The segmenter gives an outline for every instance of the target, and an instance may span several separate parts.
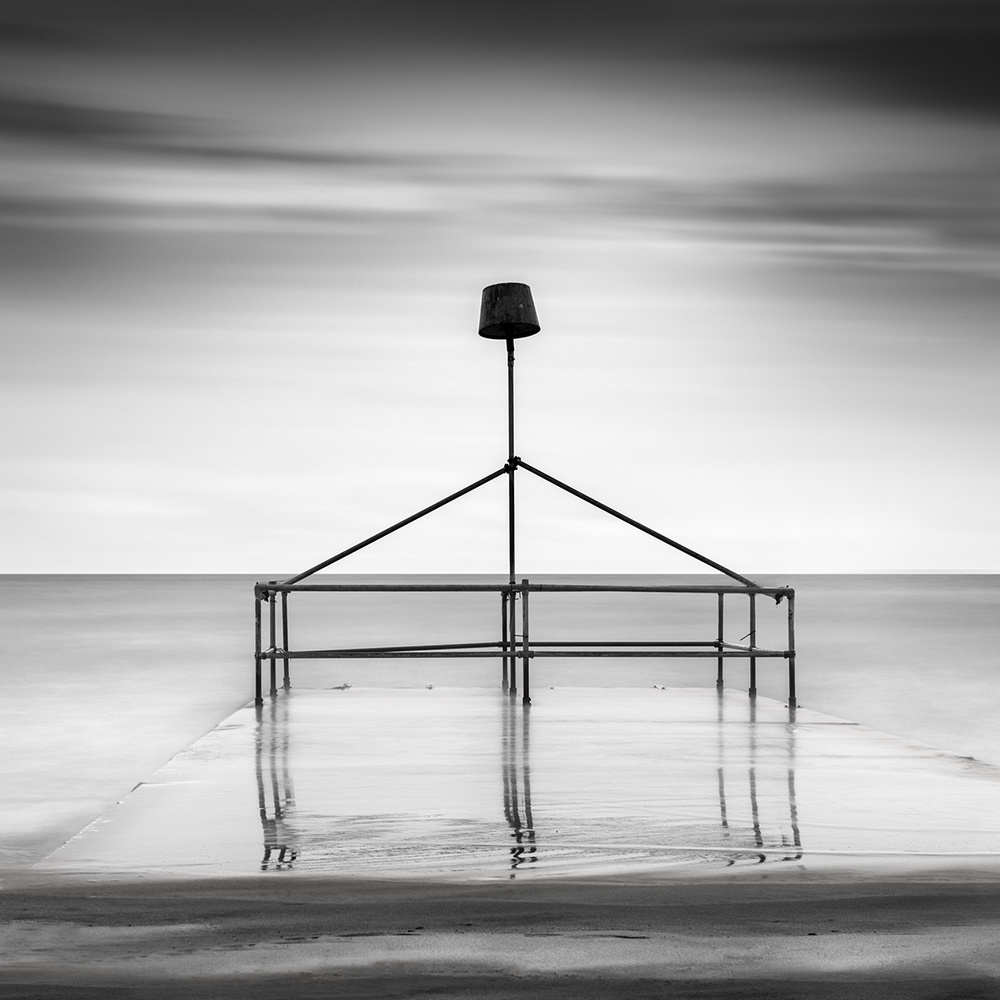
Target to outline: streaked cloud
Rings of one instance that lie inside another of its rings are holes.
[[[984,67],[998,34],[993,6],[964,0],[634,0],[575,9],[547,2],[494,9],[448,3],[344,6],[294,0],[280,6],[173,0],[0,3],[0,265],[5,275],[2,417],[17,430],[0,443],[9,550],[20,568],[60,568],[34,558],[57,535],[75,568],[156,569],[249,569],[312,549],[313,539],[405,516],[411,486],[428,502],[493,468],[491,441],[502,447],[503,364],[474,337],[478,290],[494,279],[531,282],[546,332],[526,345],[521,380],[529,458],[652,524],[670,514],[670,532],[732,564],[755,561],[763,537],[788,569],[859,568],[995,568],[1000,553],[944,521],[955,483],[983,537],[995,520],[996,473],[982,461],[1000,426],[992,317],[1000,300],[1000,161],[995,80]],[[917,567],[906,536],[919,532],[929,543]],[[586,569],[555,548],[553,568]],[[294,526],[267,519],[277,509],[294,511]],[[929,467],[948,474],[927,485]]]

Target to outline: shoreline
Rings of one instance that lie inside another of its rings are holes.
[[[609,997],[882,998],[1000,997],[1000,862],[994,818],[1000,797],[1000,772],[806,709],[790,717],[781,703],[682,688],[604,698],[600,691],[540,692],[530,714],[466,692],[437,689],[405,694],[298,692],[262,713],[243,708],[172,760],[113,809],[39,864],[0,874],[0,994],[13,1000],[96,996],[246,1000],[258,997],[337,998]]]
[[[106,882],[53,879],[0,891],[0,934],[6,959],[0,970],[0,986],[8,997],[75,997],[114,987],[124,996],[189,997],[533,996],[590,998],[627,988],[630,996],[675,996],[846,997],[869,985],[884,997],[1000,997],[1000,877],[984,883],[976,870],[947,867],[904,878],[844,871],[677,878],[632,883],[618,879],[462,882],[266,877]]]

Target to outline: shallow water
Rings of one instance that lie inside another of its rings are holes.
[[[529,709],[498,692],[479,689],[295,691],[240,710],[153,775],[127,799],[35,868],[37,875],[103,877],[296,875],[500,879],[584,876],[727,874],[749,866],[810,872],[834,863],[993,866],[1000,860],[1000,767],[971,762],[809,710],[790,711],[772,699],[688,688],[563,688],[537,691]]]
[[[252,697],[252,579],[238,576],[54,577],[0,577],[0,619],[5,637],[3,753],[0,766],[6,808],[0,814],[0,864],[28,864],[48,853]],[[762,584],[796,586],[799,704],[941,748],[999,764],[997,657],[1000,646],[1000,576],[886,576],[760,577]],[[295,644],[340,645],[369,641],[469,641],[495,638],[500,626],[496,595],[359,595],[334,599],[297,595],[291,618]],[[590,595],[575,601],[563,595],[539,595],[531,601],[533,638],[715,637],[715,599],[656,595]],[[496,688],[499,668],[494,661],[294,661],[294,687],[423,687]],[[563,661],[545,660],[532,667],[535,687],[645,687],[714,684],[715,661]],[[785,611],[759,601],[759,643],[782,643]],[[758,663],[760,694],[782,699],[785,692],[784,663],[776,660]],[[729,660],[727,684],[746,688],[745,665]],[[744,631],[733,610],[728,638],[739,641]],[[647,578],[643,581],[676,582],[683,578]],[[712,582],[717,578],[687,577],[688,582]]]

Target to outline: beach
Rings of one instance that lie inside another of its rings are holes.
[[[952,870],[899,879],[850,872],[813,878],[752,874],[735,879],[629,883],[625,880],[475,885],[328,879],[294,881],[215,880],[44,886],[7,892],[0,896],[5,961],[0,986],[6,997],[396,997],[774,997],[986,998],[1000,996],[1000,880],[983,881],[983,872]]]
[[[399,687],[399,674],[375,673],[390,686],[345,685],[342,673],[295,673],[292,688],[257,708],[239,697],[250,664],[228,664],[205,691],[191,686],[210,659],[203,651],[166,678],[186,580],[133,582],[100,596],[134,595],[111,644],[114,697],[95,691],[81,713],[77,663],[60,688],[56,665],[97,649],[105,635],[87,635],[78,603],[62,634],[50,629],[44,691],[20,707],[24,720],[53,718],[49,756],[25,762],[51,781],[24,787],[42,817],[6,855],[0,881],[0,994],[6,997],[605,997],[1000,997],[1000,769],[990,761],[804,706],[790,711],[765,673],[761,685],[774,695],[749,699],[734,667],[725,691],[645,682],[649,673],[616,674],[616,687],[563,686],[567,673],[537,669],[530,709],[486,686],[452,687],[453,673]],[[107,798],[82,824],[59,818],[59,796],[87,778],[86,748],[107,747],[87,802]],[[848,646],[826,661],[814,637],[832,632],[833,619],[813,623],[802,700],[814,707]],[[208,607],[193,624],[206,649],[229,651],[244,624]],[[914,669],[911,658],[895,671],[871,671],[877,691],[901,688]],[[960,588],[954,603],[989,608],[996,583]],[[882,663],[893,643],[928,644],[940,623],[929,616],[924,633],[887,636]],[[901,590],[884,584],[870,592],[881,625]],[[210,700],[225,707],[206,728],[186,707]],[[43,750],[42,736],[25,728],[15,744]],[[142,763],[171,740],[179,745],[151,767]],[[242,588],[222,588],[229,606],[241,606]],[[682,675],[643,665],[658,680],[675,681]],[[969,691],[979,669],[952,681]],[[920,581],[904,594],[939,592]]]
[[[1000,997],[1000,844],[1000,770],[817,713],[732,691],[547,689],[527,708],[495,692],[361,690],[283,693],[259,710],[247,705],[161,768],[119,804],[42,861],[7,878],[0,899],[3,996],[27,998],[112,995],[143,997],[605,997]],[[422,726],[448,735],[435,745],[418,745]]]

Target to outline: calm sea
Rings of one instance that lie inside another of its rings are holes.
[[[253,697],[253,579],[246,576],[0,576],[4,712],[0,777],[5,807],[0,814],[0,867],[30,863],[57,847],[173,756]],[[1000,764],[1000,576],[755,576],[761,584],[795,586],[799,704],[947,750]],[[494,640],[501,627],[496,594],[296,595],[290,609],[292,647]],[[716,626],[715,596],[591,594],[575,595],[536,594],[530,602],[533,639],[713,639]],[[293,686],[499,687],[499,665],[492,660],[292,661]],[[605,687],[713,686],[716,661],[710,660],[534,660],[532,685]],[[784,645],[785,607],[758,599],[758,643]],[[758,666],[759,693],[783,700],[787,689],[784,660],[762,660]],[[726,639],[743,639],[746,601],[729,600]],[[602,582],[713,583],[718,577],[603,577]],[[727,663],[727,685],[746,688],[746,664],[732,659]],[[405,577],[406,582],[495,581],[492,577]],[[532,582],[592,582],[590,577],[537,577]],[[337,576],[339,582],[385,582],[391,578]]]

